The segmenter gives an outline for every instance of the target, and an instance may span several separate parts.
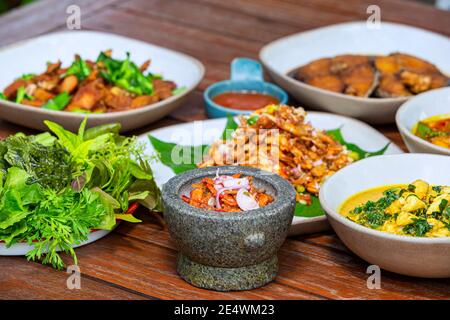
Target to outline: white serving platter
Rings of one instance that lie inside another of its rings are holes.
[[[149,140],[148,135],[150,134],[160,140],[183,145],[209,145],[221,136],[223,130],[226,124],[226,119],[222,118],[220,119],[206,120],[180,124],[166,127],[151,131],[138,137],[146,145],[145,154],[151,156],[153,160],[151,164],[156,182],[160,187],[168,180],[175,175],[171,169],[163,164],[157,159],[155,150]],[[309,112],[307,118],[315,127],[328,130],[340,128],[344,137],[347,142],[351,142],[368,151],[378,151],[391,141],[382,134],[373,128],[361,121],[337,115],[319,112]],[[325,216],[321,216],[309,218],[295,216],[290,230],[289,235],[295,235],[319,232],[328,229],[329,225]],[[391,142],[385,154],[395,154],[402,153],[402,150]]]
[[[26,73],[43,73],[48,61],[55,62],[60,60],[63,66],[68,66],[73,60],[75,54],[79,54],[82,58],[95,60],[100,52],[109,49],[113,49],[113,57],[119,59],[125,59],[127,51],[131,53],[131,60],[139,65],[145,61],[151,58],[150,72],[162,74],[165,79],[174,81],[178,87],[186,87],[184,92],[154,104],[133,110],[110,113],[89,115],[88,127],[106,123],[117,122],[122,123],[122,131],[128,131],[146,125],[163,117],[181,105],[200,82],[204,74],[204,67],[201,62],[185,54],[126,37],[106,33],[90,31],[67,31],[53,33],[16,43],[0,49],[0,92],[15,79]],[[22,105],[0,99],[0,117],[8,121],[39,130],[46,130],[43,120],[49,120],[54,121],[73,131],[77,129],[85,115],[77,113],[50,110]]]

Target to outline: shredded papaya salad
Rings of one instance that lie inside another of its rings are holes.
[[[224,212],[239,212],[251,210],[263,207],[273,202],[273,198],[263,190],[255,187],[253,183],[253,177],[249,176],[243,178],[241,173],[230,176],[217,174],[215,178],[205,177],[200,182],[192,184],[192,190],[189,196],[182,195],[182,200],[194,207],[200,208],[213,211]]]

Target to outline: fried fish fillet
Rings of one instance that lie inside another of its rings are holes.
[[[334,92],[341,93],[344,91],[345,85],[343,81],[337,75],[333,75],[329,74],[331,75],[321,75],[312,77],[305,80],[305,84],[306,83],[315,87],[316,87]]]
[[[377,56],[374,61],[375,67],[380,73],[387,74],[395,74],[400,71],[400,65],[397,61],[396,57],[392,56]]]
[[[329,58],[322,58],[324,59],[319,59],[309,63],[299,68],[295,76],[296,76],[297,79],[302,81],[307,79],[312,78],[319,76],[331,75],[330,74],[331,59]]]
[[[339,93],[344,93],[355,96],[369,96],[375,87],[377,79],[374,68],[371,66],[369,57],[358,55],[341,55],[331,58],[325,58],[314,61],[298,69],[296,78],[310,85],[323,89]]]
[[[443,87],[448,85],[448,78],[440,72],[438,68],[432,64],[419,58],[409,55],[401,53],[394,53],[388,56],[380,56],[375,58],[375,66],[380,73],[384,74],[395,75],[395,79],[392,77],[385,76],[383,81],[377,91],[381,97],[386,97],[407,96],[413,94],[417,94],[432,89]],[[398,83],[400,81],[404,88]],[[389,94],[393,91],[393,95]]]
[[[370,60],[368,56],[356,55],[339,55],[331,59],[331,62],[330,71],[335,74],[342,72],[348,71],[350,69],[355,68],[359,66],[364,65],[370,66]]]
[[[386,98],[391,97],[404,97],[449,85],[449,78],[442,74],[436,66],[422,59],[403,53],[393,53],[387,56],[341,55],[330,58],[324,58],[313,61],[299,68],[293,76],[299,80],[313,86],[338,93],[361,97],[373,96]]]

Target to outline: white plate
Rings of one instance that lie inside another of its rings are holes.
[[[361,119],[370,123],[387,123],[394,122],[395,113],[399,106],[409,98],[366,98],[354,97],[328,91],[311,86],[287,76],[287,73],[298,67],[317,59],[342,54],[388,54],[399,51],[422,58],[434,64],[445,74],[450,74],[450,60],[448,56],[450,49],[450,39],[444,36],[417,28],[395,23],[381,22],[381,29],[369,29],[365,22],[350,22],[316,29],[296,34],[282,38],[270,43],[262,48],[259,55],[261,60],[274,80],[307,107],[318,109]]]
[[[166,142],[170,142],[182,145],[210,145],[221,136],[223,130],[226,124],[226,118],[209,120],[192,122],[166,127],[149,132],[140,136],[139,139],[146,144],[145,154],[150,155],[155,155],[155,151],[147,137],[149,133],[158,139]],[[347,142],[351,142],[368,151],[375,151],[380,149],[390,142],[386,137],[376,130],[364,123],[360,121],[341,116],[318,112],[309,112],[307,118],[315,127],[328,130],[342,127],[342,133]],[[298,217],[294,217],[293,224],[288,235],[294,235],[318,232],[328,229],[329,225],[325,216],[320,216],[311,218]],[[156,182],[160,186],[174,176],[172,169],[164,165],[157,158],[151,164]],[[403,152],[395,144],[391,143],[385,154],[396,154]]]
[[[327,180],[322,187],[319,195],[320,201],[327,214],[329,221],[339,237],[350,250],[371,264],[393,272],[413,276],[439,278],[450,277],[450,237],[432,238],[416,237],[397,235],[368,228],[351,221],[338,213],[339,206],[351,196],[357,193],[374,187],[398,184],[407,184],[419,179],[423,180],[433,185],[450,185],[450,157],[440,155],[420,154],[403,154],[401,155],[381,156],[365,159],[341,170]]]
[[[421,120],[437,115],[450,114],[450,87],[427,92],[411,99],[400,107],[396,115],[396,122],[400,133],[409,151],[419,153],[433,153],[446,155],[450,155],[450,150],[433,144],[425,140],[418,137],[412,133],[412,128]]]
[[[31,246],[25,243],[20,243],[13,245],[7,249],[5,243],[0,243],[0,256],[22,256],[34,248],[31,244]],[[98,230],[93,232],[88,235],[88,240],[84,241],[77,245],[74,245],[73,248],[77,248],[96,241],[102,238],[111,232],[113,230]]]
[[[204,72],[204,67],[199,61],[187,55],[140,41],[116,35],[90,31],[71,31],[54,33],[23,41],[0,49],[0,92],[15,79],[26,73],[41,73],[45,70],[46,62],[62,60],[63,66],[68,66],[73,60],[75,54],[80,54],[82,58],[95,60],[100,52],[109,49],[113,49],[113,58],[124,59],[128,51],[131,55],[131,60],[139,65],[148,59],[152,59],[149,71],[163,75],[165,79],[174,81],[178,87],[187,87],[185,92],[151,105],[133,110],[102,114],[95,114],[89,115],[88,125],[92,126],[106,123],[121,122],[123,131],[131,130],[148,124],[161,118],[182,104],[203,78]],[[42,120],[49,120],[57,122],[66,128],[76,130],[85,115],[61,111],[48,110],[21,105],[11,102],[0,100],[0,118],[25,126],[41,130],[46,130]]]

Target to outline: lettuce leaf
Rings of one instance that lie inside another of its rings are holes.
[[[15,190],[9,189],[4,192],[0,206],[0,229],[5,229],[20,221],[26,217],[30,212],[25,209],[23,205],[21,200],[20,193]]]
[[[40,187],[36,184],[28,185],[27,182],[30,176],[26,171],[15,167],[8,168],[6,179],[1,191],[0,210],[0,230],[9,228],[10,227],[26,218],[31,212],[27,207],[29,205],[38,203],[42,198],[40,191]]]
[[[17,242],[18,242],[18,237],[20,240],[21,235],[27,232],[28,228],[26,222],[23,218],[22,220],[16,223],[5,229],[0,229],[0,241],[4,241],[8,247]]]

